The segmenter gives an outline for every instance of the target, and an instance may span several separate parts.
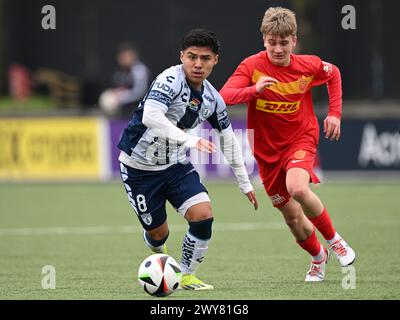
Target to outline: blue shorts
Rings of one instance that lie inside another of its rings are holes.
[[[199,175],[191,163],[185,164],[178,163],[173,165],[162,171],[146,171],[132,168],[120,162],[120,167],[121,177],[130,202],[142,225],[145,230],[151,230],[161,225],[165,222],[167,217],[166,210],[166,201],[168,200],[175,209],[180,208],[184,202],[196,195],[203,192],[208,192],[200,180]]]

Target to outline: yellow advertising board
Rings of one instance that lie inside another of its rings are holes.
[[[67,179],[96,179],[101,177],[101,147],[100,120],[96,118],[75,118],[6,118],[0,119],[0,180],[13,180],[40,179],[44,180]]]

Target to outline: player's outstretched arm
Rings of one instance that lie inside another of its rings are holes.
[[[233,105],[241,103],[245,103],[257,96],[259,93],[257,90],[256,85],[252,84],[251,79],[252,81],[251,75],[248,68],[245,63],[242,62],[237,68],[224,85],[219,92],[227,105]]]
[[[216,146],[209,141],[189,134],[180,129],[167,119],[163,110],[156,106],[152,106],[151,104],[146,104],[144,108],[143,116],[142,121],[145,126],[149,128],[153,129],[156,134],[161,137],[171,139],[169,140],[184,144],[188,148],[197,148],[198,150],[210,153],[216,151]]]
[[[329,108],[328,115],[324,121],[324,130],[325,138],[332,140],[339,140],[341,132],[340,128],[341,124],[342,106],[342,97],[341,76],[339,68],[332,64],[327,62],[322,61],[318,58],[317,62],[318,70],[315,85],[317,85],[320,83],[326,82],[327,89],[329,98]]]

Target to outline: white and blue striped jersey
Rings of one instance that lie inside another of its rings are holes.
[[[202,92],[192,89],[187,82],[182,65],[176,65],[165,70],[155,79],[140,104],[133,118],[124,130],[118,146],[126,160],[128,156],[129,163],[134,163],[136,168],[152,170],[161,170],[173,164],[185,161],[187,148],[178,143],[172,143],[167,139],[157,136],[154,130],[145,126],[142,122],[143,112],[146,102],[163,110],[167,119],[180,129],[184,130],[194,128],[206,119],[213,128],[220,132],[230,128],[230,122],[224,101],[216,89],[206,79],[203,83]]]

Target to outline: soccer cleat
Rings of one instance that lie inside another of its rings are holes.
[[[340,263],[342,267],[345,267],[350,265],[354,262],[355,258],[355,253],[353,249],[342,239],[340,239],[329,245],[329,247],[335,254],[337,259]]]
[[[191,274],[186,274],[182,276],[182,279],[180,285],[182,289],[189,290],[213,290],[214,288],[213,286],[205,283],[197,278],[195,275]]]
[[[325,256],[324,260],[320,261],[312,261],[310,267],[310,268],[306,275],[305,280],[307,282],[316,282],[323,281],[325,277],[325,272],[326,264],[328,263],[330,255],[329,251],[325,248]]]

